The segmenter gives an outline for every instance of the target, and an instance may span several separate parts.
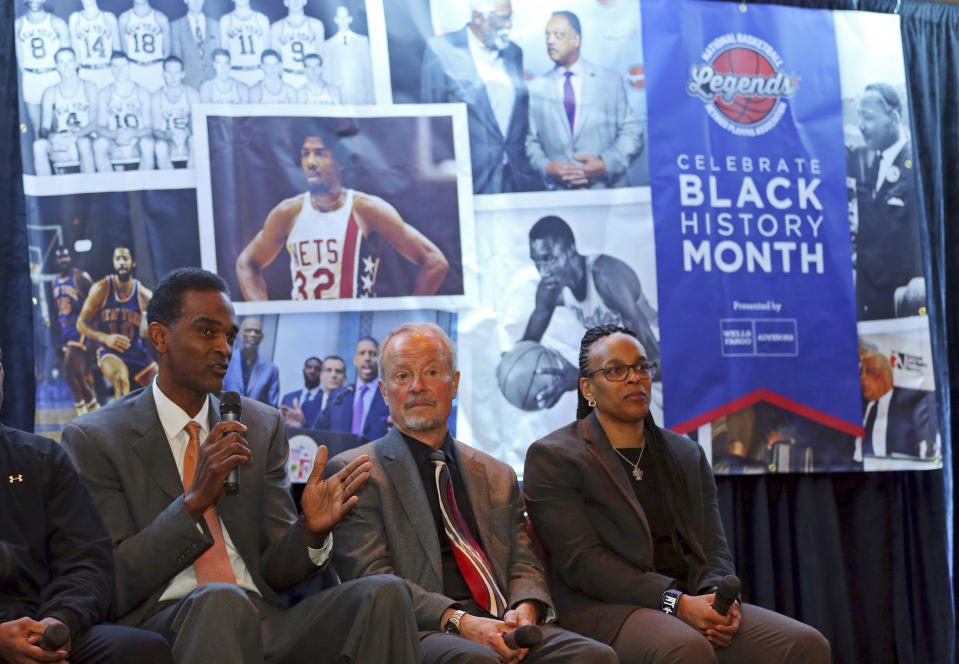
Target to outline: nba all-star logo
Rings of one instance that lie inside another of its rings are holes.
[[[703,100],[705,110],[721,127],[734,134],[742,136],[760,136],[775,127],[785,112],[787,100],[795,94],[798,86],[798,79],[784,70],[782,58],[769,43],[753,35],[742,33],[728,33],[713,40],[701,54],[702,63],[692,64],[686,88],[688,94]]]

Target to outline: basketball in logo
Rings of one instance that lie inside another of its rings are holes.
[[[732,133],[741,136],[759,136],[771,130],[776,126],[787,110],[786,100],[794,96],[799,84],[799,77],[783,68],[783,58],[769,43],[753,35],[738,33],[729,33],[717,37],[705,47],[698,62],[690,64],[686,93],[702,100],[705,112],[720,126]]]
[[[772,77],[776,73],[775,68],[763,55],[751,49],[743,47],[734,47],[720,53],[713,62],[713,68],[716,73],[728,75]],[[765,118],[779,99],[774,96],[750,96],[736,95],[731,102],[724,101],[721,95],[717,95],[715,102],[718,109],[733,122],[744,125],[754,124]]]

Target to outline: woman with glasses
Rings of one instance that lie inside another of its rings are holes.
[[[533,444],[527,452],[524,480],[526,506],[535,529],[549,553],[552,593],[563,626],[611,645],[623,662],[765,662],[814,664],[830,662],[829,642],[815,629],[757,606],[735,602],[724,616],[712,609],[716,586],[735,570],[720,520],[713,476],[702,449],[692,440],[657,427],[649,412],[651,382],[657,368],[631,330],[607,324],[587,330],[581,344],[578,419]]]

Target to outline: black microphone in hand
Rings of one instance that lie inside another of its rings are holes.
[[[221,394],[220,415],[222,421],[238,421],[241,416],[241,406],[240,395],[235,391],[226,391]],[[238,468],[234,467],[229,472],[224,481],[225,490],[227,494],[237,494],[239,487]]]
[[[41,636],[39,644],[42,649],[48,651],[56,651],[63,647],[70,639],[70,633],[68,628],[62,623],[59,622],[48,625]]]
[[[741,581],[734,575],[727,575],[722,580],[717,588],[712,608],[718,613],[723,616],[727,615],[730,607],[736,601],[741,590]]]
[[[542,630],[537,625],[524,625],[511,632],[503,633],[502,637],[507,646],[512,649],[528,648],[537,645],[543,638]]]

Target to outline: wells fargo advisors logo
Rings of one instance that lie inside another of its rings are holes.
[[[794,95],[798,87],[798,79],[784,70],[782,58],[769,43],[753,35],[742,33],[728,33],[714,39],[701,53],[702,62],[690,66],[690,76],[686,87],[687,93],[704,101],[704,109],[721,127],[734,134],[742,136],[758,136],[766,133],[776,126],[786,110],[786,100]]]

